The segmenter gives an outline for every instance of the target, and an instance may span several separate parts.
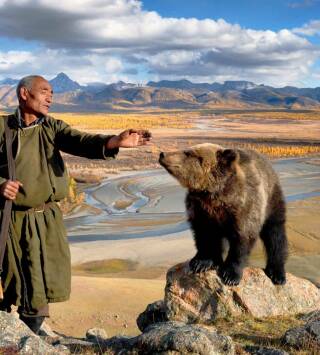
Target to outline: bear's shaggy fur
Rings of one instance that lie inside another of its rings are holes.
[[[245,261],[259,235],[264,243],[267,256],[267,261],[265,272],[274,284],[282,284],[286,282],[284,266],[287,254],[287,240],[285,228],[285,203],[278,178],[271,165],[263,156],[253,150],[235,149],[226,149],[218,145],[206,143],[197,145],[183,151],[160,153],[159,163],[188,190],[186,198],[186,206],[189,222],[193,231],[197,252],[190,262],[190,269],[196,273],[217,268],[219,275],[226,285],[236,285],[240,282]],[[224,261],[223,259],[225,240],[229,242],[229,251]]]

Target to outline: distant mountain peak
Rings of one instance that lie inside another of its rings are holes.
[[[65,73],[61,72],[56,77],[49,81],[55,93],[62,93],[70,91],[73,91],[81,88],[81,86],[77,82],[70,79]]]

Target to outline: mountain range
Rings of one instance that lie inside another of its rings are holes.
[[[101,82],[91,83],[84,86],[72,80],[63,72],[50,81],[54,91],[54,102],[52,110],[57,111],[82,112],[89,111],[106,111],[142,108],[191,109],[230,109],[234,108],[243,109],[253,109],[257,108],[266,109],[272,108],[299,109],[320,109],[320,87],[312,88],[299,88],[291,86],[287,86],[280,88],[257,84],[247,81],[226,81],[222,83],[194,83],[185,79],[176,81],[163,80],[158,82],[150,81],[145,86],[121,81],[111,84],[106,84]],[[0,109],[9,110],[17,105],[15,90],[18,80],[8,78],[0,81]]]

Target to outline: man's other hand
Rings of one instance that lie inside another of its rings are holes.
[[[109,139],[106,145],[106,148],[108,149],[121,148],[119,147],[126,148],[130,148],[148,144],[152,138],[152,133],[147,130],[138,130],[130,129],[124,131],[118,135],[113,137]]]
[[[0,195],[4,197],[6,199],[13,200],[15,199],[20,187],[22,186],[22,183],[19,181],[6,180],[3,184],[0,185]]]

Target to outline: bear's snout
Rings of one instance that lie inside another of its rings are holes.
[[[159,159],[163,159],[164,157],[164,153],[162,152],[160,152]]]

